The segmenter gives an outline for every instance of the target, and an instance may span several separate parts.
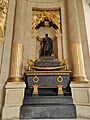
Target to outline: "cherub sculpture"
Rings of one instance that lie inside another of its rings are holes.
[[[66,66],[65,67],[65,70],[67,70],[67,66],[68,62],[67,58],[62,60],[62,65]]]
[[[29,59],[27,59],[28,66],[28,70],[29,70],[33,69],[31,68],[34,67],[34,63],[33,60]]]

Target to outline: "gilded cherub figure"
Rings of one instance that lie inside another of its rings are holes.
[[[33,60],[29,59],[27,59],[28,66],[28,70],[29,70],[33,69],[31,68],[34,67],[34,63]]]

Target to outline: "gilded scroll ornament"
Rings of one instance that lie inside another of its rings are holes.
[[[68,70],[67,67],[67,59],[64,59],[61,63],[61,65],[55,66],[50,66],[50,63],[49,66],[37,66],[35,65],[35,61],[34,61],[31,59],[27,59],[28,67],[28,71],[37,70],[41,70],[46,71],[44,70],[48,71],[47,70],[49,71],[54,70]],[[36,60],[38,64],[40,62]]]
[[[34,68],[34,64],[33,60],[29,59],[27,59],[28,67],[29,72],[32,68],[33,66]]]
[[[62,65],[65,66],[65,70],[68,70],[67,64],[68,66],[68,62],[67,58],[62,60]]]

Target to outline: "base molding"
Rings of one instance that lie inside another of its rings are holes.
[[[90,83],[71,83],[70,87],[71,86],[72,95],[74,104],[76,105],[77,117],[80,118],[90,119]]]
[[[60,95],[62,96],[25,96],[22,107],[21,108],[20,115],[20,119],[23,119],[21,120],[26,119],[24,120],[29,119],[27,120],[34,119],[73,119],[77,118],[76,113],[76,108],[74,104],[73,103],[72,97],[70,96],[66,96]]]
[[[6,120],[12,119],[10,120],[19,119],[20,107],[22,106],[4,106],[3,110],[2,119],[4,120],[8,119]]]
[[[6,90],[5,95],[5,101],[2,112],[2,120],[10,120],[19,119],[20,109],[21,106],[23,102],[24,95],[24,91],[26,86],[24,82],[19,82],[21,83],[17,82],[13,83],[15,82],[7,82],[6,86],[5,87]]]
[[[76,109],[78,118],[90,119],[90,106],[77,105],[76,104]]]

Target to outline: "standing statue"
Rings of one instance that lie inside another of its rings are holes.
[[[53,53],[53,42],[51,38],[47,36],[49,35],[47,34],[45,34],[45,36],[42,40],[38,35],[37,40],[41,41],[40,42],[40,49],[39,54],[40,58],[42,56],[51,56]]]

